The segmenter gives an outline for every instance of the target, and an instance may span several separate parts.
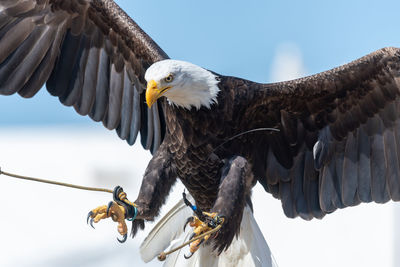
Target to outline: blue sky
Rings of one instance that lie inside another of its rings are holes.
[[[400,0],[369,1],[365,0],[331,1],[235,1],[194,1],[182,0],[160,1],[116,0],[150,36],[173,58],[189,61],[222,74],[238,76],[261,82],[270,82],[271,64],[277,49],[283,43],[295,44],[301,53],[308,74],[323,71],[350,61],[385,46],[400,46]],[[61,106],[57,99],[49,96],[45,89],[36,96],[31,100],[22,99],[18,96],[8,97],[0,96],[0,126],[19,125],[72,123],[85,124],[91,123],[90,119],[76,115],[74,109]]]

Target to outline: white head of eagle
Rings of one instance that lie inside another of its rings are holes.
[[[172,60],[168,59],[157,62],[150,66],[145,73],[145,80],[147,81],[146,100],[149,107],[153,105],[159,97],[163,96],[167,97],[169,104],[188,109],[194,108],[199,109],[203,106],[209,109],[213,103],[217,103],[217,95],[220,90],[217,85],[219,82],[217,76],[209,71],[196,65],[187,62],[176,60]]]

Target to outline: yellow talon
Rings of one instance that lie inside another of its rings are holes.
[[[189,225],[194,228],[192,238],[194,238],[213,229],[207,223],[200,220],[197,216],[194,216],[192,220],[190,221]],[[189,257],[185,256],[185,258],[188,258],[195,253],[203,242],[208,240],[211,236],[211,234],[207,234],[201,239],[199,239],[190,243],[190,255]],[[204,215],[212,219],[213,219],[219,215],[217,213],[213,213],[203,212]]]
[[[127,238],[127,226],[125,222],[125,219],[132,221],[135,219],[138,211],[135,203],[129,201],[126,194],[120,186],[116,186],[113,192],[113,197],[114,201],[112,201],[107,205],[100,206],[94,209],[88,213],[87,220],[88,224],[90,218],[90,225],[94,228],[92,223],[97,223],[101,220],[111,217],[113,221],[118,223],[117,227],[118,231],[123,237],[121,240],[117,238],[119,242],[124,243]]]
[[[112,221],[118,222],[118,232],[123,236],[128,233],[127,232],[127,226],[125,222],[125,209],[124,207],[119,205],[115,202],[110,202],[110,203],[107,207],[107,205],[100,206],[96,208],[89,212],[88,217],[88,219],[91,218],[90,223],[97,223],[101,220],[111,217]]]

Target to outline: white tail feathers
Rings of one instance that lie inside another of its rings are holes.
[[[277,267],[270,250],[255,220],[250,208],[247,205],[244,210],[239,236],[233,240],[229,248],[218,256],[215,252],[213,252],[211,246],[203,245],[189,260],[183,257],[184,253],[188,253],[188,249],[183,249],[167,256],[164,266],[170,267],[177,266],[209,267],[226,266],[249,267],[253,266],[258,267]],[[167,249],[171,249],[179,245],[188,240],[192,232],[191,228],[187,227],[185,233],[182,228],[188,217],[192,215],[192,211],[180,200],[160,221],[152,230],[141,245],[140,249],[141,257],[145,262],[149,262],[159,254]]]
[[[143,242],[140,247],[140,252],[142,260],[147,263],[157,256],[171,245],[171,244],[175,239],[179,239],[183,233],[183,227],[186,219],[192,215],[192,211],[184,203],[181,199],[154,227],[148,235]],[[188,195],[188,200],[193,201],[190,195]]]

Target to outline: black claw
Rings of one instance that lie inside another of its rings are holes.
[[[123,237],[123,239],[121,239],[117,238],[118,242],[123,243],[127,240],[127,234],[124,234]]]
[[[90,220],[90,226],[94,229],[96,228],[94,227],[93,224],[94,219],[92,217]]]
[[[193,233],[192,234],[189,239],[189,240],[193,239],[196,235],[197,234]]]
[[[200,239],[202,240],[198,243],[197,247],[198,247],[205,241],[204,237],[203,239]]]
[[[114,202],[112,201],[111,200],[108,204],[107,209],[107,216],[109,216],[109,211],[112,206],[113,206]]]
[[[192,257],[194,253],[188,252],[190,253],[189,256],[186,256],[186,254],[184,254],[184,258],[187,259],[188,259]]]
[[[90,217],[94,214],[92,213],[94,212],[90,211],[87,216],[87,224],[89,224],[89,218],[92,218]]]
[[[184,225],[183,230],[184,231],[185,231],[187,224],[193,221],[193,217],[188,217]]]

